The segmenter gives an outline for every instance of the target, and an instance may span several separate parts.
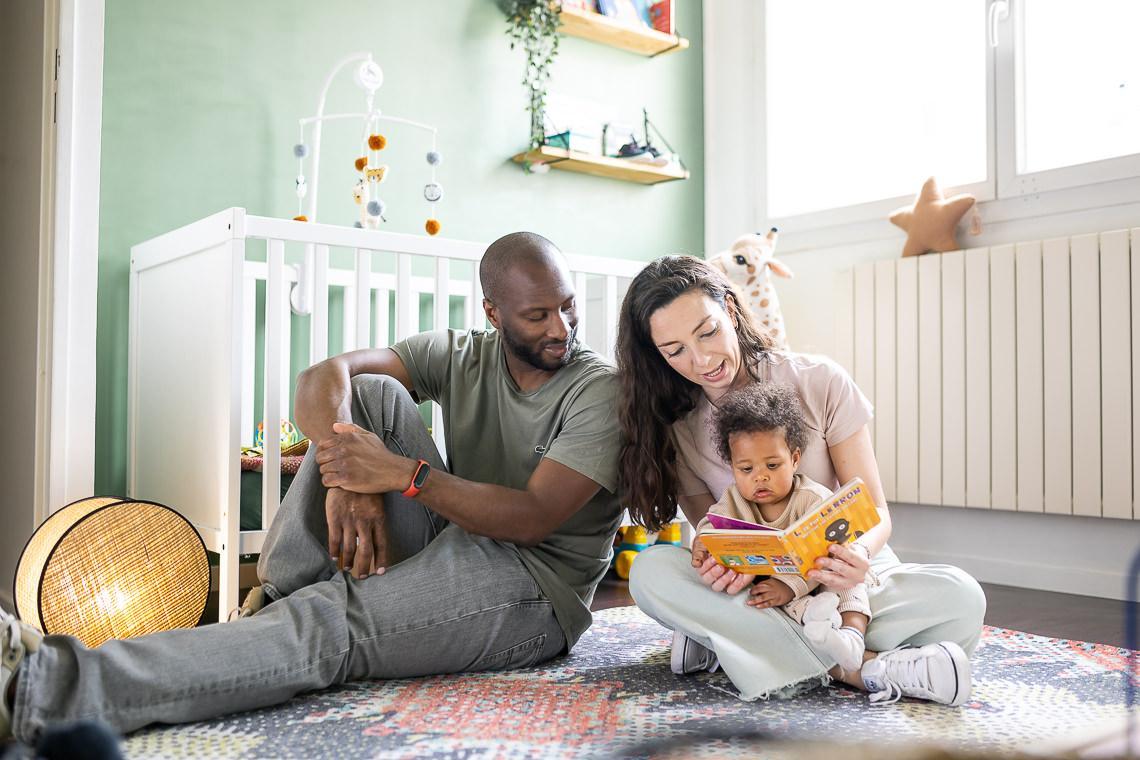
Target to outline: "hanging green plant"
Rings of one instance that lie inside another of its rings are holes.
[[[559,44],[560,4],[544,0],[504,0],[503,5],[508,17],[508,34],[512,51],[517,46],[522,47],[526,54],[525,76],[522,82],[528,93],[528,108],[530,115],[530,149],[535,150],[543,144],[545,136],[545,110],[546,90],[550,75],[550,70],[558,51]]]

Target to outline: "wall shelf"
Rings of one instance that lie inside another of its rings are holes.
[[[558,31],[566,34],[615,47],[645,56],[653,56],[687,49],[690,45],[688,39],[674,35],[669,35],[647,27],[635,27],[598,13],[579,9],[564,7],[560,13],[561,24]]]
[[[689,172],[684,169],[648,165],[625,159],[613,158],[546,146],[542,146],[538,149],[517,154],[511,159],[517,163],[547,163],[551,168],[644,184],[653,184],[689,178]]]

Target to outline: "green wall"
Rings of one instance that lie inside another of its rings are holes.
[[[485,242],[524,228],[546,235],[567,252],[644,260],[672,251],[700,252],[703,236],[701,9],[699,0],[678,0],[678,27],[693,43],[688,51],[650,59],[573,38],[564,38],[549,91],[609,104],[644,106],[692,171],[691,180],[650,187],[562,172],[529,176],[507,160],[528,141],[521,51],[509,50],[505,18],[493,0],[326,0],[320,4],[295,0],[197,0],[193,3],[106,0],[100,228],[96,492],[121,494],[125,491],[128,274],[129,246],[232,205],[256,214],[291,218],[296,212],[293,179],[298,165],[290,150],[297,139],[297,118],[313,113],[322,80],[335,61],[355,51],[372,51],[385,73],[376,105],[388,114],[437,125],[443,161],[438,177],[446,192],[437,214],[443,224],[442,236]],[[424,138],[412,129],[392,127],[385,156],[393,171],[384,186],[391,231],[421,233],[427,209],[420,193],[427,176]],[[322,150],[321,221],[351,224],[356,210],[349,197],[360,126],[326,126]],[[345,72],[331,91],[327,112],[362,109],[362,98]]]

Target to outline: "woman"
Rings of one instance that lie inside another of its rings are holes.
[[[619,465],[625,496],[632,518],[654,530],[674,517],[679,506],[694,525],[732,482],[732,471],[718,456],[707,425],[719,397],[754,382],[790,383],[800,395],[811,437],[799,465],[801,473],[831,488],[861,476],[878,507],[881,521],[854,545],[831,547],[831,557],[819,559],[808,579],[834,587],[849,588],[867,579],[873,615],[867,631],[863,669],[844,673],[805,639],[801,628],[779,610],[747,607],[743,591],[755,579],[717,565],[698,542],[690,552],[664,544],[642,553],[633,565],[629,589],[642,610],[675,631],[671,666],[678,674],[721,666],[746,699],[792,695],[835,679],[871,693],[871,702],[891,702],[905,695],[958,706],[970,696],[969,658],[980,637],[986,600],[977,582],[957,567],[903,564],[886,544],[892,527],[868,431],[872,407],[843,369],[825,358],[775,351],[725,277],[703,261],[687,256],[668,256],[651,263],[633,280],[620,311],[617,356],[621,381],[620,421],[626,438]]]

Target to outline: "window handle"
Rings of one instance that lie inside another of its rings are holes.
[[[988,10],[988,39],[990,47],[994,48],[998,47],[999,42],[998,35],[998,24],[1008,18],[1009,14],[1009,0],[993,0]]]

